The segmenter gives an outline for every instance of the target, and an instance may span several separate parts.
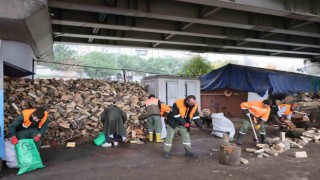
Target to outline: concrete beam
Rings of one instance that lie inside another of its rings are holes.
[[[142,32],[157,33],[173,35],[173,34],[177,35],[188,36],[201,37],[208,38],[221,39],[225,39],[227,40],[231,38],[228,36],[209,34],[191,32],[166,30],[158,28],[152,28],[154,29],[149,28],[133,27],[129,26],[117,25],[104,24],[100,23],[95,23],[75,21],[59,20],[51,20],[51,23],[55,25],[71,26],[82,27],[88,27],[92,28],[95,27],[105,29],[109,29],[127,31],[137,31]],[[242,43],[238,43],[237,46],[243,45],[243,44],[251,42],[256,43],[275,44],[279,45],[296,46],[302,46],[311,48],[315,48],[319,49],[320,45],[319,45],[300,43],[281,41],[268,40],[251,38],[244,37],[238,37],[244,41]],[[158,44],[153,46],[155,47],[161,43]],[[168,37],[170,36],[166,36],[165,39]]]
[[[306,55],[319,56],[320,54],[320,53],[306,52],[300,52],[283,50],[271,49],[258,48],[246,47],[226,46],[224,45],[210,44],[191,42],[171,41],[160,40],[154,39],[134,38],[121,37],[107,36],[90,35],[82,34],[78,34],[59,32],[54,32],[57,34],[61,37],[85,38],[91,38],[107,40],[124,41],[143,42],[152,43],[150,44],[156,43],[171,44],[175,45],[190,46],[208,47],[212,48],[227,49],[240,50],[257,51],[274,53],[278,53],[299,54]]]
[[[258,26],[248,24],[231,22],[223,21],[211,20],[196,18],[188,17],[178,14],[174,16],[170,15],[151,13],[139,10],[135,10],[119,8],[107,7],[95,5],[84,4],[80,4],[58,1],[49,1],[49,6],[55,8],[85,11],[89,12],[104,13],[119,15],[125,16],[138,17],[166,20],[201,24],[231,28],[242,29],[257,31],[277,33],[286,34],[309,37],[320,38],[320,34],[311,32],[300,31],[284,29],[273,27]]]
[[[176,0],[178,1],[204,5],[209,6],[213,6],[236,10],[256,13],[284,17],[295,19],[302,19],[316,22],[320,22],[319,12],[315,11],[320,9],[320,3],[317,1],[311,1],[307,0],[303,1],[297,1],[275,0],[259,1],[237,0],[238,1],[230,0]],[[303,7],[302,5],[303,2]]]

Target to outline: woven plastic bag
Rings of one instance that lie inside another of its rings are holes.
[[[17,160],[15,146],[10,142],[12,141],[6,140],[5,139],[4,145],[5,149],[5,153],[4,160],[6,161],[6,165],[10,168],[18,168],[18,164]]]
[[[105,135],[102,131],[94,140],[94,144],[98,146],[100,146],[104,143],[105,143],[106,140]]]
[[[18,175],[34,170],[39,168],[43,168],[44,166],[42,162],[41,158],[34,141],[33,139],[20,139],[18,143],[15,147],[17,155],[19,171],[18,170]]]

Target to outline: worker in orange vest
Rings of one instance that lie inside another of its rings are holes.
[[[285,125],[284,120],[290,120],[291,122],[291,116],[294,111],[298,111],[300,107],[299,106],[297,103],[293,103],[289,104],[282,104],[278,105],[278,109],[276,118],[274,118],[274,119],[279,126],[280,126],[280,130],[286,127],[286,123]]]
[[[9,135],[11,138],[11,143],[15,145],[18,144],[18,140],[21,139],[34,139],[35,142],[38,149],[40,148],[41,144],[41,138],[45,132],[48,128],[49,121],[48,112],[44,110],[45,109],[40,107],[38,108],[26,109],[21,112],[23,113],[19,115],[18,118],[9,125]]]
[[[172,141],[175,133],[179,130],[182,136],[182,139],[185,150],[185,156],[188,157],[192,157],[196,158],[199,156],[193,152],[191,146],[191,142],[189,132],[191,121],[193,121],[197,124],[199,124],[200,118],[198,110],[198,106],[196,101],[196,97],[194,95],[190,95],[184,99],[182,99],[176,100],[172,107],[172,110],[169,115],[168,118],[167,137],[165,141],[163,156],[164,158],[168,158],[171,156],[170,153],[172,146]]]
[[[270,114],[270,106],[272,105],[272,101],[268,99],[262,101],[258,101],[242,102],[240,106],[243,111],[245,115],[242,128],[240,129],[236,143],[239,145],[243,144],[242,143],[241,139],[242,139],[245,134],[246,134],[251,123],[249,118],[251,118],[251,119],[255,125],[255,129],[259,132],[261,140],[261,143],[265,143],[266,135],[264,124],[268,119]]]
[[[161,133],[162,127],[160,115],[161,105],[161,103],[159,99],[155,98],[155,95],[151,94],[150,94],[145,102],[146,109],[148,118],[147,116],[147,118],[149,135],[149,141],[153,142],[153,134],[155,130],[156,136],[156,142],[162,143],[163,141],[161,138]]]

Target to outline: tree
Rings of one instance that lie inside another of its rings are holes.
[[[237,64],[236,61],[232,60],[218,60],[211,63],[211,64],[213,68],[213,69],[217,69],[228,64],[232,63]]]
[[[112,54],[100,52],[92,52],[85,55],[81,58],[83,65],[88,66],[92,66],[90,67],[84,67],[85,71],[90,77],[105,78],[112,75],[115,75],[121,71],[113,70],[114,69],[119,69],[119,68],[117,64],[117,56]],[[91,68],[93,67],[98,67],[96,68]]]
[[[77,61],[76,58],[77,60],[76,52],[65,45],[59,44],[58,44],[54,46],[54,51],[55,57],[53,61],[53,62],[67,64],[81,65],[81,62]],[[76,66],[71,66],[59,64],[55,64],[53,63],[49,65],[48,66],[54,69],[68,71],[73,70],[78,71],[83,68],[80,68]]]
[[[213,70],[213,68],[210,62],[203,58],[199,55],[192,57],[183,67],[179,73],[179,75],[193,77],[201,76],[202,75],[208,73]]]

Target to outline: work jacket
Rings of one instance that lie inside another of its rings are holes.
[[[180,99],[176,101],[175,102],[172,107],[172,111],[169,115],[168,120],[168,124],[173,128],[175,128],[180,125],[184,125],[187,123],[191,123],[191,120],[194,120],[196,123],[199,119],[200,121],[200,118],[198,110],[198,106],[196,103],[195,105],[190,107],[186,102],[186,99]]]
[[[148,117],[153,115],[160,116],[160,112],[161,106],[160,100],[156,98],[151,98],[149,99],[148,99],[145,101],[146,109]]]
[[[253,116],[257,118],[261,118],[262,120],[267,121],[270,113],[270,107],[264,108],[263,106],[263,102],[261,101],[251,101],[249,102],[245,102],[241,103],[240,107],[241,107],[242,111],[243,110],[247,109]]]
[[[280,115],[285,115],[286,116],[292,114],[293,111],[291,109],[291,105],[289,104],[281,104],[278,106],[279,112],[282,114]]]
[[[171,109],[168,105],[165,104],[161,104],[160,116],[163,117],[164,117],[165,113],[170,113]]]
[[[22,126],[25,128],[31,127],[29,126],[32,124],[32,120],[31,122],[30,118],[32,114],[32,113],[36,111],[36,109],[27,109],[22,111],[23,118],[23,122]],[[48,112],[46,111],[44,112],[44,116],[38,123],[38,128],[40,129],[47,120],[48,118]]]

